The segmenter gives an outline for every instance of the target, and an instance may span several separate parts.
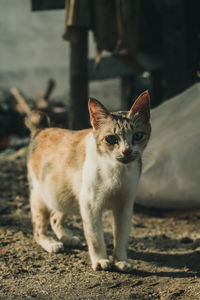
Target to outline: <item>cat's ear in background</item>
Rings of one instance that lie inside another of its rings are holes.
[[[127,115],[128,118],[132,119],[135,116],[133,115],[139,114],[143,115],[144,118],[146,122],[148,122],[150,118],[150,97],[148,91],[146,91],[141,94],[140,95],[136,100],[132,106],[130,110]]]
[[[105,123],[106,120],[109,116],[110,115],[107,109],[97,100],[93,98],[90,98],[88,104],[90,116],[90,119],[92,127],[96,130],[98,130],[103,123]]]

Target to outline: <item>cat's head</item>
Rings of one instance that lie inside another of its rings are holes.
[[[126,164],[130,163],[140,157],[147,144],[150,137],[151,130],[150,119],[150,98],[148,92],[144,91],[136,100],[131,108],[129,112],[120,112],[110,113],[100,102],[95,99],[90,99],[89,104],[90,120],[93,128],[93,132],[97,147],[97,151],[104,156],[108,156],[118,161],[119,163]]]

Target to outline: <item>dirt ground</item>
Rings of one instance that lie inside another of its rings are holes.
[[[95,272],[91,269],[80,217],[73,217],[68,220],[69,227],[75,231],[83,243],[81,249],[68,249],[65,253],[53,254],[48,254],[33,241],[30,213],[30,208],[28,200],[28,187],[26,177],[25,156],[22,151],[16,155],[0,155],[0,299],[136,299],[191,299],[196,300],[200,299],[200,215],[198,211],[192,212],[164,212],[136,207],[132,225],[129,247],[129,257],[134,263],[134,270],[127,274],[114,271],[103,271]],[[108,254],[112,256],[111,214],[107,212],[104,217],[105,231],[105,237],[108,247]]]

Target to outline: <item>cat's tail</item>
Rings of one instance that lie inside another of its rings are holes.
[[[31,133],[31,137],[33,137],[42,130],[49,127],[49,119],[47,115],[43,112],[38,110],[34,110],[27,114],[27,115],[25,119],[25,123],[26,127],[28,127]]]

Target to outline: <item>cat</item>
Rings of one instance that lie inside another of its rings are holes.
[[[31,132],[31,139],[29,147],[27,160],[28,178],[30,190],[30,203],[35,241],[48,252],[55,252],[62,251],[64,246],[76,247],[80,246],[80,240],[67,229],[62,226],[67,214],[73,214],[80,210],[83,222],[83,226],[93,270],[106,270],[114,268],[120,271],[130,271],[133,267],[127,256],[127,249],[134,202],[142,166],[142,153],[147,145],[151,133],[150,116],[150,97],[146,90],[137,99],[129,111],[110,113],[97,99],[89,99],[88,106],[92,128],[77,131],[55,128],[49,128],[49,121],[47,116],[39,111],[33,111],[26,119],[26,124]],[[102,213],[105,208],[111,209],[113,214],[114,258],[113,262],[107,258],[102,226]],[[57,240],[47,235],[47,228],[49,221]]]

